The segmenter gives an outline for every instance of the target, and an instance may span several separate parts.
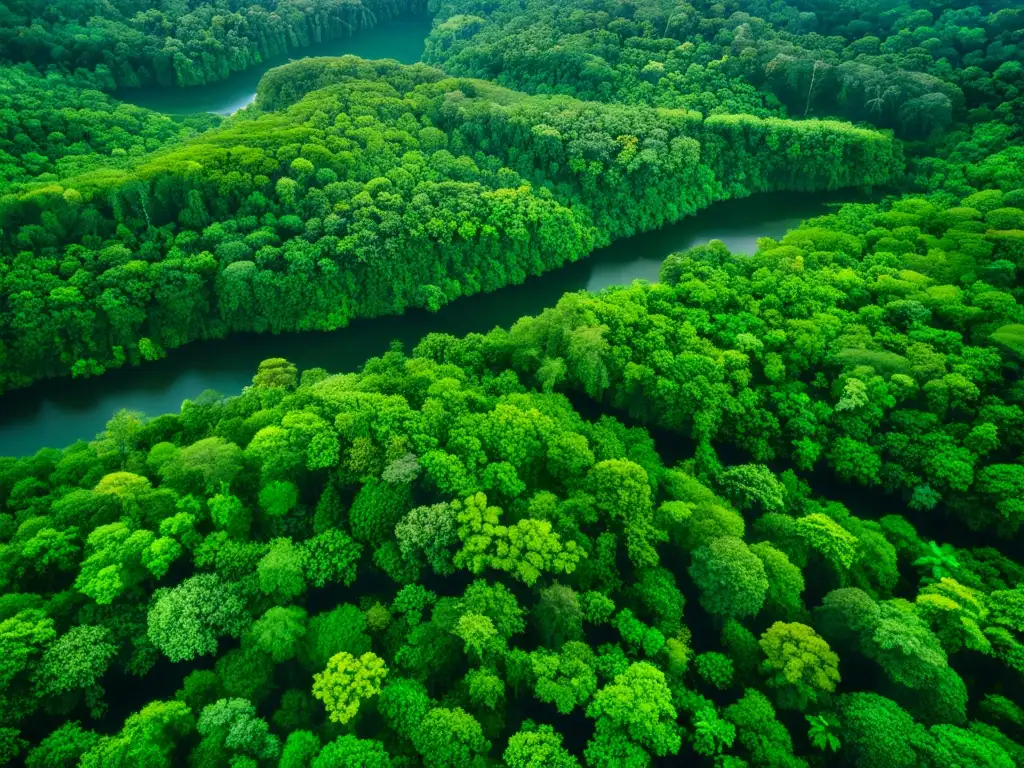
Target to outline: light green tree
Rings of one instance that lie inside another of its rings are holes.
[[[839,657],[832,651],[827,642],[810,627],[804,624],[776,622],[762,635],[759,643],[766,656],[763,668],[768,677],[768,685],[780,689],[780,705],[803,709],[821,695],[833,692],[840,681],[839,668]]]
[[[370,652],[366,652],[358,658],[347,652],[342,652],[331,657],[324,672],[314,674],[313,695],[323,702],[331,721],[346,724],[355,717],[363,701],[379,693],[381,689],[381,684],[388,671],[383,659]]]

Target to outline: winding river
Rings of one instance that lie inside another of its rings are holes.
[[[259,362],[269,357],[286,357],[303,369],[320,366],[332,372],[355,371],[368,358],[385,352],[391,340],[401,340],[409,351],[426,333],[443,332],[460,335],[510,325],[517,319],[553,305],[565,291],[594,290],[639,279],[656,281],[661,263],[668,254],[719,238],[738,253],[753,253],[759,236],[779,237],[806,218],[827,212],[830,202],[853,199],[855,193],[847,192],[842,197],[772,194],[721,203],[667,228],[625,239],[561,269],[493,293],[460,299],[435,313],[414,309],[404,315],[358,320],[346,328],[331,332],[288,333],[277,335],[238,334],[225,339],[197,342],[170,352],[165,359],[138,367],[111,371],[98,378],[85,380],[55,379],[0,396],[0,455],[27,455],[43,447],[61,447],[80,439],[93,439],[116,410],[124,407],[153,416],[178,410],[182,401],[209,389],[233,395],[249,384]]]
[[[426,16],[389,21],[349,38],[321,43],[294,51],[289,55],[267,60],[257,67],[234,74],[222,81],[203,86],[181,89],[162,88],[158,86],[122,89],[114,94],[119,99],[147,108],[173,115],[207,112],[229,115],[251,104],[255,99],[258,82],[266,71],[294,60],[314,56],[337,56],[352,54],[367,59],[391,58],[406,64],[418,62],[423,54],[426,38],[431,30],[431,19]]]
[[[208,390],[234,395],[249,383],[259,361],[271,357],[287,357],[302,369],[319,366],[334,372],[355,371],[368,358],[385,352],[391,340],[401,340],[409,351],[428,332],[444,332],[459,335],[510,325],[517,319],[554,305],[565,291],[594,290],[639,279],[656,282],[661,262],[668,254],[719,238],[735,252],[752,253],[760,236],[779,237],[803,219],[826,212],[829,202],[852,199],[853,192],[840,197],[774,194],[723,203],[667,228],[623,240],[559,270],[489,294],[461,299],[433,314],[417,309],[404,315],[358,320],[338,331],[272,335],[240,334],[226,339],[198,342],[170,352],[165,359],[139,367],[112,371],[92,380],[59,379],[41,382],[27,389],[7,393],[0,398],[0,455],[28,455],[43,447],[62,447],[77,440],[94,438],[117,409],[128,408],[153,416],[178,410],[182,401]],[[408,64],[420,60],[431,24],[427,17],[392,21],[348,39],[316,45],[214,84],[190,89],[131,89],[117,94],[121,99],[172,115],[207,111],[229,115],[253,102],[259,80],[265,71],[297,57],[353,54],[368,58],[392,58]]]

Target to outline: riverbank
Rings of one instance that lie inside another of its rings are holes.
[[[391,20],[347,38],[328,41],[294,51],[287,55],[268,59],[258,66],[233,74],[224,80],[206,85],[186,88],[164,88],[156,85],[140,88],[121,88],[114,92],[114,97],[131,104],[171,115],[180,115],[208,112],[221,115],[231,115],[253,103],[256,97],[258,83],[265,73],[273,68],[308,57],[333,57],[351,54],[366,59],[393,59],[405,64],[413,64],[421,60],[432,22],[430,16],[417,16]]]
[[[639,279],[656,281],[662,260],[668,255],[718,238],[737,253],[753,253],[758,237],[779,237],[803,220],[827,212],[829,204],[855,199],[850,191],[832,195],[771,194],[720,203],[674,225],[623,240],[554,271],[493,292],[460,299],[434,313],[412,309],[402,315],[360,319],[337,331],[278,334],[234,334],[228,338],[198,342],[170,351],[166,358],[138,367],[125,367],[91,379],[54,379],[4,394],[0,426],[0,455],[28,455],[45,446],[63,446],[82,439],[92,439],[115,411],[123,407],[153,416],[178,410],[183,399],[193,399],[206,389],[236,395],[249,381],[260,360],[285,356],[301,369],[317,366],[340,372],[356,370],[367,358],[384,353],[392,340],[402,341],[409,350],[427,333],[438,332],[458,335],[511,325],[516,319],[554,305],[566,291],[594,290]]]

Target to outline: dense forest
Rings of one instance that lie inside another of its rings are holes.
[[[14,62],[28,62],[68,72],[83,72],[125,87],[154,82],[168,87],[185,87],[217,81],[262,62],[319,42],[355,34],[399,15],[426,11],[419,0],[254,0],[162,0],[156,3],[140,0],[8,0],[0,5],[0,57]]]
[[[1,465],[5,500],[2,618],[4,710],[7,723],[62,723],[27,752],[27,766],[172,764],[321,766],[486,765],[492,758],[516,766],[587,765],[646,765],[655,757],[681,755],[731,765],[806,766],[838,755],[864,766],[1013,766],[1024,751],[1013,739],[1023,719],[1007,674],[1020,675],[1019,607],[1024,568],[992,548],[958,549],[925,543],[905,516],[860,519],[839,503],[815,496],[792,470],[777,476],[761,463],[706,469],[708,453],[666,467],[647,433],[608,417],[584,420],[562,395],[530,392],[512,371],[434,361],[449,346],[432,338],[410,359],[396,349],[356,374],[338,375],[268,359],[242,396],[187,401],[179,414],[145,421],[127,410],[116,415],[100,439]],[[124,712],[126,698],[140,705],[119,730],[98,733],[79,720]],[[133,675],[151,681],[145,706],[128,681]],[[4,730],[8,756],[25,747],[22,735]],[[569,366],[584,366],[591,356],[582,349]]]
[[[23,64],[15,67],[0,67],[0,191],[6,191],[13,183],[33,181],[50,182],[114,162],[141,157],[147,153],[195,136],[200,132],[218,124],[220,119],[214,115],[200,114],[178,121],[161,114],[116,101],[101,90],[101,82],[95,78],[66,76],[54,71],[42,76],[34,67]]]
[[[433,335],[422,345],[437,359],[479,372],[508,368],[526,376],[540,389],[575,389],[649,424],[682,433],[694,441],[696,461],[712,476],[721,470],[713,445],[723,444],[758,462],[781,461],[806,473],[825,466],[840,480],[892,493],[920,512],[944,511],[974,529],[1015,535],[1024,521],[1024,470],[1018,460],[1024,445],[1024,411],[1020,406],[1024,323],[1016,270],[1024,251],[1024,165],[1017,164],[1017,185],[1004,191],[988,185],[947,208],[921,196],[905,196],[885,211],[876,205],[847,205],[834,214],[811,220],[778,241],[764,238],[755,257],[733,256],[718,241],[666,259],[659,284],[609,289],[598,295],[570,294],[537,318],[523,318],[513,328],[459,339]],[[1014,164],[1012,156],[995,155],[970,172],[982,181]]]
[[[542,0],[432,0],[437,12],[435,33],[429,38],[426,60],[453,74],[487,78],[532,93],[564,93],[588,99],[687,108],[714,115],[721,112],[784,116],[833,115],[892,129],[909,138],[925,138],[935,130],[948,128],[969,110],[980,109],[1020,126],[1024,108],[1023,46],[1024,9],[1005,2],[956,3],[863,1],[852,3],[805,0],[793,2],[682,2],[651,0],[632,3],[633,13],[623,13],[621,3],[611,0],[575,0],[553,3]]]
[[[54,3],[0,2],[0,393],[52,377],[87,377],[153,360],[182,345],[241,332],[315,331],[498,290],[724,201],[767,192],[882,189],[870,202],[842,205],[738,256],[717,241],[666,258],[658,281],[564,295],[553,308],[484,334],[429,334],[413,349],[393,348],[350,374],[268,358],[241,393],[198,392],[171,415],[119,410],[94,439],[0,460],[0,762],[39,768],[142,766],[329,768],[598,768],[688,764],[721,768],[1011,768],[1024,766],[1024,292],[1024,6],[1012,0],[976,4],[888,1],[477,0],[264,2]],[[235,115],[171,117],[116,100],[115,87],[196,87],[305,46],[428,10],[435,20],[421,65],[343,57],[299,60],[265,74],[254,105]]]
[[[901,169],[900,147],[888,136],[835,121],[793,121],[592,103],[564,97],[525,96],[482,81],[453,80],[434,69],[344,58],[302,61],[273,71],[262,81],[256,110],[168,149],[134,158],[121,168],[103,166],[0,199],[1,244],[10,258],[2,282],[8,298],[0,327],[0,391],[52,374],[100,374],[104,369],[160,356],[164,349],[241,330],[322,330],[343,327],[353,317],[399,312],[410,306],[435,308],[459,296],[499,288],[575,260],[608,241],[677,220],[717,200],[774,190],[814,191],[886,183]]]

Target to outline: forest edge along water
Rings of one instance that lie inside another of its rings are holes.
[[[373,28],[364,30],[349,38],[337,39],[294,50],[287,55],[266,60],[259,66],[233,74],[224,80],[206,85],[186,88],[164,88],[156,85],[142,88],[122,88],[113,94],[120,100],[171,115],[181,115],[209,112],[221,115],[231,115],[255,101],[258,83],[267,70],[307,57],[354,55],[367,59],[394,59],[406,65],[419,62],[424,50],[425,40],[431,29],[431,19],[426,16],[412,16],[386,21]]]
[[[416,309],[402,315],[358,319],[345,328],[328,332],[297,332],[278,334],[235,334],[223,339],[195,342],[170,352],[164,359],[138,367],[113,370],[93,379],[54,379],[0,396],[0,456],[28,455],[45,446],[63,445],[95,438],[115,411],[124,408],[153,416],[178,411],[183,400],[195,398],[207,389],[231,396],[250,383],[260,361],[273,357],[285,357],[302,369],[321,366],[334,373],[356,370],[367,358],[384,353],[393,339],[403,342],[408,350],[431,331],[461,335],[509,326],[520,317],[535,314],[556,303],[563,293],[582,290],[593,292],[612,285],[627,285],[635,279],[657,281],[662,260],[669,254],[720,239],[735,253],[754,253],[758,237],[780,237],[804,219],[826,213],[832,205],[853,199],[856,193],[848,191],[834,195],[768,194],[720,203],[668,227],[627,238],[557,270],[493,292],[459,299],[434,313]]]
[[[16,0],[0,25],[0,357],[0,454],[0,503],[0,763],[37,768],[408,765],[576,768],[625,765],[776,768],[1024,768],[1024,37],[1024,0],[942,8],[913,3],[807,3],[681,4],[647,0],[225,0],[74,2]],[[372,46],[362,30],[429,9],[432,31],[403,51]],[[191,89],[146,110],[110,96],[117,83]],[[250,84],[202,85],[251,65]]]

